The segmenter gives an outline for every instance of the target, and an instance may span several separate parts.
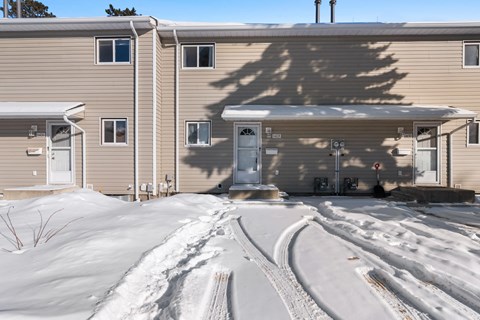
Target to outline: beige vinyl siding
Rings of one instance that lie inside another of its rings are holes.
[[[33,124],[38,126],[38,132],[45,132],[46,128],[45,121],[33,120],[12,120],[0,120],[0,191],[11,186],[13,182],[15,186],[25,186],[45,184],[46,180],[46,137],[38,137],[28,138],[28,132]],[[27,155],[27,148],[42,148],[43,152],[41,155],[33,156]],[[36,170],[37,176],[33,175]]]
[[[326,121],[322,122],[314,121],[271,121],[262,123],[264,133],[266,127],[271,127],[274,134],[281,134],[281,139],[268,138],[262,133],[263,146],[262,159],[262,168],[263,182],[268,184],[273,183],[282,189],[292,192],[313,192],[313,181],[315,177],[327,177],[332,188],[335,183],[335,151],[331,151],[331,139],[345,139],[345,148],[341,151],[340,162],[340,185],[345,177],[359,178],[359,192],[371,192],[373,187],[376,183],[376,175],[373,167],[376,162],[381,163],[380,178],[381,182],[388,190],[400,185],[410,184],[412,177],[413,155],[399,156],[394,152],[395,148],[413,149],[413,140],[410,136],[398,139],[396,127],[404,127],[405,133],[412,134],[412,122],[404,121]],[[266,148],[274,148],[278,149],[278,155],[268,155],[264,152]],[[279,175],[274,175],[277,170]]]
[[[161,100],[160,98],[161,107],[159,111],[160,122],[158,123],[159,137],[158,142],[160,146],[159,168],[160,172],[159,177],[159,182],[165,182],[165,177],[168,173],[174,180],[175,168],[175,163],[174,159],[175,151],[175,116],[174,112],[175,108],[175,93],[174,89],[175,81],[175,45],[171,44],[162,44],[161,48],[161,52],[159,56],[161,67]]]
[[[180,191],[216,191],[215,186],[220,183],[227,187],[232,181],[233,147],[233,123],[223,121],[220,116],[225,105],[234,104],[414,104],[449,105],[480,112],[480,70],[463,68],[463,39],[448,37],[396,38],[388,39],[380,38],[366,39],[345,37],[332,39],[313,38],[261,39],[179,39],[184,43],[216,43],[216,66],[214,70],[180,70]],[[322,146],[334,132],[336,137],[348,139],[346,145],[359,144],[351,152],[364,161],[358,163],[349,159],[345,174],[361,177],[361,188],[370,188],[375,179],[371,161],[390,162],[382,178],[390,189],[396,184],[413,184],[413,156],[393,157],[386,152],[398,143],[410,145],[413,154],[413,121],[403,122],[401,126],[410,129],[412,137],[394,141],[398,124],[392,121],[356,122],[344,122],[341,127],[344,132],[331,127],[332,123],[319,121],[304,128],[305,122],[289,123],[284,129],[286,139],[293,135],[296,140],[282,142],[295,152],[294,144],[304,130],[320,135],[307,138],[317,139]],[[472,172],[465,168],[473,168],[480,157],[480,148],[466,148],[466,128],[454,133],[454,182],[480,191],[480,169]],[[297,185],[300,192],[311,187],[311,177],[307,178],[294,159],[284,162],[279,176],[273,176],[274,164],[263,154],[263,182],[272,181],[288,188]],[[212,148],[184,148],[185,120],[212,120]],[[163,109],[173,105],[173,69],[164,69],[163,76],[172,80],[168,86],[163,86]],[[447,138],[443,136],[441,146],[441,185],[447,185]],[[168,43],[163,46],[164,65],[174,65],[174,48]],[[308,168],[308,175],[313,174],[317,156],[316,152],[302,154]],[[442,128],[443,135],[456,129],[463,121],[445,122]],[[372,148],[381,146],[381,153],[367,151],[366,145],[369,141]],[[288,124],[279,122],[270,124],[274,128]],[[329,129],[315,131],[314,126]],[[399,167],[403,176],[398,176]]]
[[[134,119],[133,115],[134,73],[133,54],[131,64],[103,65],[95,65],[95,36],[129,36],[131,31],[103,31],[99,32],[72,33],[25,34],[15,37],[0,37],[0,85],[1,89],[0,101],[80,101],[85,103],[85,118],[77,123],[87,132],[87,183],[93,185],[94,189],[109,194],[119,194],[134,193],[127,187],[133,184],[133,163]],[[152,116],[152,64],[151,33],[140,32],[140,63],[139,78],[140,84],[139,97],[140,183],[152,182]],[[101,118],[128,118],[128,146],[101,146]],[[76,140],[76,183],[81,186],[81,140],[78,134]],[[16,186],[16,179],[7,179],[5,185]],[[24,158],[20,157],[16,161],[23,162]],[[2,172],[6,169],[2,163]],[[40,183],[33,179],[31,183]],[[45,180],[39,184],[46,184]]]

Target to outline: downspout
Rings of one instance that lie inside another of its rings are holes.
[[[453,161],[452,154],[453,154],[452,150],[453,146],[452,139],[452,134],[450,131],[447,135],[447,150],[448,166],[447,171],[448,169],[447,175],[448,173],[448,187],[451,188],[453,187]]]
[[[5,19],[8,18],[8,0],[4,0],[4,4],[3,9],[4,17]]]
[[[139,200],[139,193],[138,186],[139,186],[138,179],[139,181],[138,172],[138,141],[139,143],[138,134],[138,74],[138,69],[139,65],[138,56],[138,35],[134,26],[133,21],[130,21],[130,26],[135,38],[134,65],[134,200],[137,201]]]
[[[21,18],[22,16],[21,7],[22,9],[21,0],[17,0],[17,18]]]
[[[177,32],[174,28],[173,34],[176,46],[175,59],[175,191],[179,193],[179,140],[178,142],[179,136],[179,91],[180,93],[179,86],[179,63],[180,59],[179,55],[180,51],[180,44],[178,38]]]
[[[157,58],[156,37],[157,33],[155,29],[152,38],[153,61],[152,70],[152,93],[153,97],[152,102],[152,154],[152,172],[153,194],[156,195],[157,193],[157,132]]]
[[[80,127],[76,124],[75,123],[68,119],[67,115],[63,115],[63,120],[68,124],[74,127],[82,133],[82,188],[86,188],[87,187],[86,176],[86,167],[87,169],[86,160],[86,134],[85,130]]]

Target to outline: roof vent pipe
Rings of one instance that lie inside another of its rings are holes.
[[[4,18],[8,18],[8,0],[4,0],[3,13],[4,11]]]
[[[320,12],[321,0],[316,0],[314,1],[316,8],[316,18],[315,22],[318,23],[320,22]]]
[[[22,13],[21,9],[22,7],[21,2],[22,2],[21,0],[17,0],[17,18],[21,18],[22,17]]]
[[[335,10],[336,0],[330,0],[331,12],[331,21],[329,22],[334,23],[335,23]]]

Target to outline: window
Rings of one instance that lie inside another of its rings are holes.
[[[130,38],[124,38],[110,39],[98,38],[97,41],[97,63],[130,63]]]
[[[127,145],[127,119],[102,119],[102,144],[107,145]]]
[[[467,43],[464,43],[464,67],[479,67],[480,65],[479,55],[480,49],[480,43],[469,42],[465,42]]]
[[[467,132],[468,142],[469,145],[479,145],[480,143],[480,137],[479,122],[470,122],[467,128],[468,128]]]
[[[214,44],[207,44],[205,45],[183,45],[183,68],[214,68]]]
[[[210,146],[211,141],[210,140],[211,133],[210,126],[210,122],[206,121],[207,122],[186,122],[186,146]]]

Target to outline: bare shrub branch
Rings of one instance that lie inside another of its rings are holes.
[[[6,212],[7,219],[5,219],[1,214],[0,217],[10,232],[14,239],[7,237],[2,233],[2,237],[3,235],[17,250],[21,250],[24,245],[20,238],[19,237],[12,221],[10,217],[10,212],[12,208],[14,208],[13,206],[9,207],[7,213]]]

